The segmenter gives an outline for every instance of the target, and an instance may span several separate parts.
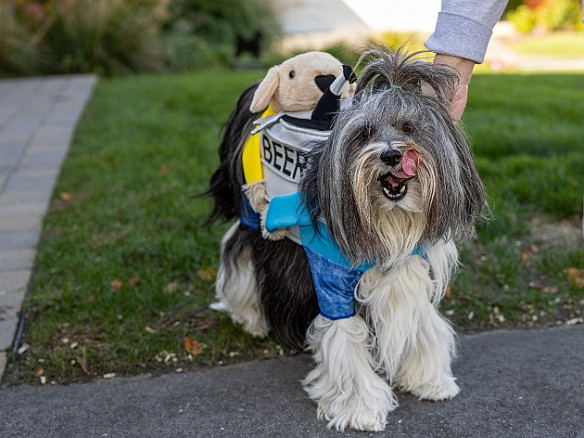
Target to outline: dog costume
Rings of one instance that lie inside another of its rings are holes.
[[[256,127],[245,144],[242,156],[245,184],[251,184],[262,181],[266,182],[267,195],[270,199],[265,224],[261,224],[260,214],[253,209],[248,197],[244,195],[244,205],[240,220],[242,224],[257,229],[264,229],[271,233],[284,228],[290,229],[286,236],[302,246],[309,262],[321,315],[332,320],[350,318],[356,314],[354,291],[361,278],[374,265],[366,264],[353,266],[343,253],[322,222],[314,227],[307,208],[302,202],[301,193],[294,191],[306,165],[306,155],[311,142],[328,138],[334,114],[339,110],[342,87],[348,82],[353,82],[356,78],[350,66],[343,66],[343,74],[338,76],[324,93],[309,119],[299,118],[282,112],[276,113],[270,106],[255,123]],[[418,156],[404,155],[403,167],[408,178],[414,176]],[[426,258],[424,245],[414,248],[412,254]]]
[[[275,196],[296,191],[297,185],[303,174],[307,156],[310,151],[310,143],[328,138],[334,114],[340,109],[342,90],[346,83],[354,83],[356,77],[351,67],[343,65],[341,75],[337,76],[324,92],[313,111],[309,112],[310,117],[305,119],[307,112],[296,113],[276,112],[271,105],[264,111],[259,119],[254,122],[255,127],[244,146],[242,156],[244,187],[249,187],[257,183],[266,182],[266,197],[268,201]],[[249,197],[244,195],[243,211],[240,217],[241,223],[256,229],[260,228],[259,211],[251,205]]]

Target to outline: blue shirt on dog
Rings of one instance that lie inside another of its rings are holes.
[[[298,226],[300,231],[300,240],[308,259],[319,305],[320,313],[327,318],[333,320],[348,318],[355,315],[355,304],[354,291],[363,274],[374,266],[366,264],[353,267],[327,229],[324,223],[319,221],[315,230],[308,211],[303,203],[299,192],[293,193],[274,197],[270,202],[265,225],[267,231],[272,232],[278,229],[293,226]],[[425,257],[424,247],[420,245],[411,253]]]

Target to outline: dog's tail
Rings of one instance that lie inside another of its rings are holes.
[[[441,105],[448,105],[459,80],[456,70],[447,66],[428,62],[428,55],[432,53],[428,51],[420,51],[408,53],[404,46],[398,48],[394,50],[386,46],[374,45],[362,54],[359,60],[359,64],[366,63],[357,83],[356,96],[368,90],[375,92],[387,90],[397,87],[410,92],[427,96]]]
[[[258,85],[255,84],[245,90],[240,96],[235,108],[230,115],[225,125],[224,132],[219,149],[220,164],[211,177],[209,187],[198,197],[212,197],[214,203],[213,208],[207,219],[205,224],[209,225],[220,219],[229,220],[239,216],[242,206],[243,171],[241,161],[243,148],[252,128],[253,121],[259,117],[258,113],[251,112],[249,108]]]

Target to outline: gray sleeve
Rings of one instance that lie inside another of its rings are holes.
[[[508,0],[442,0],[442,5],[434,32],[425,43],[427,48],[438,53],[452,55],[471,60],[477,63],[482,63],[492,34],[493,27],[501,17]]]

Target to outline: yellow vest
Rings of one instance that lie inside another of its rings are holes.
[[[256,132],[258,133],[249,136],[243,148],[242,159],[243,170],[246,184],[250,184],[259,181],[263,179],[263,174],[260,148],[261,132]],[[263,118],[277,113],[269,106],[262,114],[260,118]]]

